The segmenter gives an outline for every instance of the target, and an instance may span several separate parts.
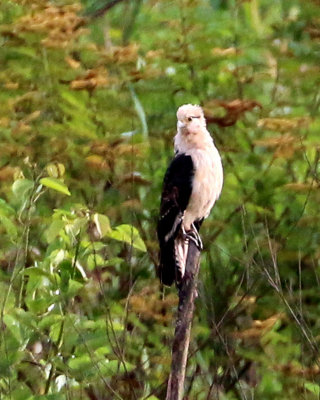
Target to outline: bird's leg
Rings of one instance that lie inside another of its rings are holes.
[[[183,225],[182,224],[182,229],[183,237],[193,241],[199,250],[200,251],[204,250],[203,249],[203,244],[200,236],[198,232],[193,223],[191,225],[191,229],[188,231],[185,230]]]

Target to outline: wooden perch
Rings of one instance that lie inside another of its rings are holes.
[[[200,261],[200,252],[192,240],[190,241],[187,259],[185,276],[179,289],[179,301],[177,318],[174,339],[172,349],[172,360],[171,371],[168,382],[166,400],[182,400],[183,396],[184,388],[185,375],[190,338],[192,321],[194,312],[194,302],[197,291],[197,279],[199,271]]]

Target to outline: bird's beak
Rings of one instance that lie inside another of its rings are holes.
[[[177,124],[178,128],[184,128],[185,126],[185,125],[182,121],[178,120]]]

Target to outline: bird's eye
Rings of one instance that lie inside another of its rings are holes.
[[[192,121],[192,117],[188,117],[188,121],[191,122]]]

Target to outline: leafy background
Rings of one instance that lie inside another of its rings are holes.
[[[318,399],[320,395],[319,322],[320,237],[319,230],[319,177],[320,31],[319,2],[315,0],[240,1],[202,0],[118,0],[54,1],[6,0],[0,3],[0,87],[0,149],[0,292],[1,314],[0,345],[0,399],[164,399],[170,364],[170,347],[173,335],[177,297],[175,288],[161,290],[155,275],[157,244],[155,232],[162,179],[172,152],[176,108],[185,102],[198,103],[204,107],[209,128],[223,157],[225,180],[222,196],[202,229],[204,249],[186,383],[186,399]]]

